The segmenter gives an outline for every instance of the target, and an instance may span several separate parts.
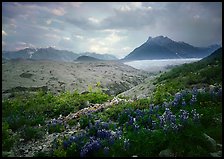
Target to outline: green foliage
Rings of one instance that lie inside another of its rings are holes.
[[[67,149],[66,157],[79,157],[78,148],[77,150],[77,145],[75,143],[71,143],[73,144]]]
[[[101,82],[99,80],[96,84],[97,87],[100,87],[101,86]]]
[[[45,126],[45,121],[53,118],[57,118],[61,114],[65,116],[72,112],[75,112],[79,110],[80,106],[88,106],[83,104],[87,102],[87,101],[91,103],[102,103],[112,98],[107,95],[100,92],[94,92],[86,94],[79,94],[76,92],[73,93],[65,92],[58,95],[54,95],[50,92],[46,93],[47,92],[40,91],[35,94],[19,95],[21,94],[16,95],[15,98],[2,101],[2,128],[3,138],[2,143],[3,147],[3,151],[9,151],[17,139],[13,136],[14,132],[17,132],[19,136],[27,141],[34,139],[39,139],[45,135],[46,131],[44,130]],[[59,124],[54,126],[50,125],[47,129],[49,133],[59,132],[59,133],[65,130],[64,125]],[[56,152],[56,156],[66,156],[65,152]],[[74,125],[78,121],[69,121],[69,125]],[[48,154],[42,154],[40,153],[36,156],[45,156]],[[88,125],[84,119],[82,125]],[[44,126],[39,129],[38,125]]]
[[[80,125],[81,128],[84,129],[89,125],[89,123],[95,124],[94,123],[94,118],[90,115],[83,115],[80,119],[79,121]]]
[[[62,149],[56,149],[54,152],[54,156],[57,157],[66,157],[66,151],[65,151]]]
[[[91,92],[93,91],[93,89],[91,85],[88,85],[88,91]]]
[[[9,127],[8,123],[4,122],[2,122],[2,150],[5,151],[10,151],[10,150],[13,145],[15,141],[15,137],[12,136],[12,131],[13,130],[9,129]]]
[[[51,125],[48,127],[48,131],[51,135],[51,133],[56,133],[54,132],[58,133],[63,132],[65,130],[65,126],[62,124],[57,124],[55,125]]]
[[[185,123],[176,131],[164,131],[158,124],[153,128],[151,120],[158,123],[159,119],[157,115],[161,116],[165,110],[162,103],[173,101],[174,95],[182,90],[196,86],[207,86],[211,84],[221,85],[222,81],[221,75],[222,71],[220,58],[215,61],[206,60],[192,64],[184,64],[183,66],[177,67],[157,78],[155,83],[156,87],[150,99],[140,99],[130,103],[120,103],[117,105],[113,105],[103,111],[81,116],[80,119],[67,121],[71,127],[79,122],[80,128],[86,130],[80,131],[82,137],[82,131],[86,133],[82,139],[71,143],[69,137],[58,137],[52,144],[53,151],[46,153],[35,153],[36,157],[44,156],[59,157],[80,157],[80,151],[85,144],[91,140],[90,136],[97,137],[97,130],[96,126],[88,127],[95,124],[95,120],[99,120],[110,123],[106,129],[115,131],[118,129],[122,129],[122,135],[111,144],[105,139],[101,139],[101,148],[98,150],[87,155],[101,157],[105,156],[103,149],[105,147],[109,148],[108,156],[117,157],[124,157],[136,155],[139,157],[158,156],[161,150],[170,149],[173,153],[173,155],[178,157],[189,156],[194,157],[209,156],[209,146],[203,136],[204,132],[217,141],[222,144],[222,97],[209,93],[198,93],[196,97],[197,101],[192,105],[189,104],[192,94],[188,94],[183,98],[188,104],[183,107],[180,100],[176,107],[171,106],[171,111],[178,117],[180,114],[180,108],[190,112],[195,108],[200,115],[200,120],[196,123],[193,122],[191,112],[189,120]],[[30,95],[15,95],[15,98],[6,100],[2,102],[2,141],[3,151],[10,151],[17,138],[13,135],[16,131],[19,136],[27,141],[34,139],[39,139],[44,135],[46,127],[49,133],[60,132],[65,130],[65,126],[61,124],[46,126],[45,121],[57,117],[61,114],[65,116],[72,112],[75,112],[88,106],[88,103],[102,103],[113,98],[99,91],[93,92],[92,86],[88,87],[90,93],[82,94],[65,92],[55,96],[51,93],[41,91],[36,94]],[[157,111],[150,112],[149,105],[159,106]],[[140,127],[135,128],[130,123],[130,117],[133,117],[131,122]],[[129,140],[129,146],[125,147],[124,142]],[[175,123],[181,124],[179,117]],[[101,83],[97,82],[96,86],[100,87]],[[136,115],[137,109],[140,116]],[[42,128],[38,127],[40,124]]]
[[[37,128],[29,126],[24,126],[23,130],[22,128],[21,138],[22,138],[26,141],[28,141],[32,139],[40,139],[42,138],[44,134],[44,130],[40,128]]]

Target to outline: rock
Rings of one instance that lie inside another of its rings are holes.
[[[42,146],[38,146],[38,149],[41,150],[42,150]]]
[[[137,100],[138,99],[146,98],[146,95],[140,94],[141,95],[137,96]]]
[[[23,142],[25,140],[22,138],[18,140],[21,142]]]
[[[222,150],[222,144],[217,144],[217,148]]]
[[[199,93],[204,93],[205,91],[205,89],[203,88],[201,88],[199,89],[198,90]]]
[[[210,152],[215,152],[216,150],[216,141],[212,138],[206,134],[204,133],[203,135],[205,138],[208,144],[207,146]]]
[[[24,149],[20,148],[22,149],[19,149],[19,152],[22,154],[25,152]]]
[[[218,152],[211,153],[209,154],[213,157],[222,157],[222,151],[216,151]]]
[[[215,88],[215,86],[213,85],[209,85],[210,92],[211,90],[212,92]]]
[[[2,151],[2,157],[15,157],[15,155],[13,151],[5,152],[7,151]]]
[[[162,150],[159,154],[159,157],[172,157],[173,155],[172,151],[169,149],[164,149],[166,150]]]

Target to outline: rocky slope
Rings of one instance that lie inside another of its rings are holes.
[[[142,82],[149,74],[146,72],[135,69],[131,67],[118,62],[102,62],[84,62],[86,63],[76,62],[70,63],[66,62],[40,61],[18,60],[20,61],[7,61],[2,64],[2,96],[9,95],[14,92],[29,91],[36,91],[39,89],[46,91],[48,90],[55,93],[66,91],[77,91],[81,93],[88,91],[94,91],[98,89],[102,89],[106,93],[112,95],[116,95],[131,88],[136,85]]]
[[[147,41],[143,44],[140,46],[136,48],[123,59],[124,60],[137,60],[164,59],[168,59],[170,58],[174,59],[185,58],[202,58],[207,56],[220,47],[219,45],[213,45],[206,47],[196,47],[191,45],[184,42],[177,42],[167,37],[162,36],[158,36],[153,38],[149,37]]]

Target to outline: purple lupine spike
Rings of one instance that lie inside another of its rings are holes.
[[[104,155],[107,156],[109,155],[109,147],[104,147]]]
[[[186,103],[184,99],[182,101],[182,106],[186,106]]]
[[[129,149],[130,143],[129,144],[129,139],[125,139],[124,142],[124,148],[125,150]]]

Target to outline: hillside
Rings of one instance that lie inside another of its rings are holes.
[[[221,84],[222,82],[222,48],[219,48],[219,49],[212,53],[212,54],[197,62],[189,64],[185,64],[179,67],[172,69],[172,71],[163,74],[158,78],[158,82],[163,82],[167,80],[173,79],[174,80],[179,81],[178,84],[179,88],[181,86],[185,87],[188,86],[195,84],[203,84],[210,85],[216,83]]]
[[[163,59],[167,59],[174,58],[172,59],[187,58],[202,58],[207,56],[220,47],[221,46],[216,45],[212,45],[207,47],[196,47],[191,45],[184,42],[177,42],[172,40],[167,37],[161,36],[157,36],[159,37],[153,37],[155,38],[149,37],[148,39],[145,43],[140,46],[136,48],[123,59],[124,60],[138,60]]]
[[[82,62],[87,61],[99,61],[101,60],[93,57],[87,56],[82,55],[84,56],[80,56],[75,60],[78,61],[84,61]]]
[[[117,97],[104,94],[100,89],[96,91],[92,91],[81,94],[77,92],[63,92],[57,95],[40,91],[36,94],[25,96],[16,94],[15,98],[2,101],[3,121],[2,125],[3,133],[2,138],[3,152],[3,156],[38,157],[136,157],[222,157],[222,76],[222,47],[209,56],[197,62],[176,67],[168,72],[159,75],[152,79],[145,79],[145,82],[153,82],[154,87],[149,98],[136,99],[132,100],[121,96]],[[21,75],[26,78],[33,77],[29,74]],[[150,86],[153,83],[146,83]],[[135,95],[139,95],[138,91]]]
[[[79,61],[73,62],[38,61],[24,60],[12,60],[10,61],[5,61],[2,65],[2,95],[9,95],[14,93],[12,92],[31,91],[36,91],[39,89],[44,89],[44,91],[50,91],[56,93],[67,91],[74,92],[72,91],[77,91],[80,93],[98,89],[96,86],[97,82],[100,88],[106,93],[111,95],[115,95],[129,89],[134,86],[140,83],[144,79],[148,76],[148,73],[135,69],[131,67],[118,62],[106,61],[93,62],[89,61],[83,62]]]
[[[148,78],[147,78],[140,84],[132,88],[131,89],[121,93],[120,96],[129,96],[133,98],[135,97],[140,98],[150,97],[154,96],[152,94],[157,85],[164,85],[162,84],[167,83],[168,84],[164,86],[165,91],[171,84],[173,88],[177,88],[179,90],[186,88],[192,88],[194,85],[205,86],[213,85],[214,83],[219,84],[223,83],[222,82],[222,47],[214,52],[210,55],[197,62],[192,63],[188,64],[184,64],[180,66],[173,66],[174,68],[170,71],[164,70],[167,71],[161,74],[157,74]],[[173,93],[177,90],[175,89],[174,89]]]

